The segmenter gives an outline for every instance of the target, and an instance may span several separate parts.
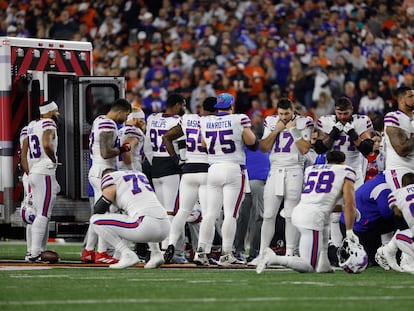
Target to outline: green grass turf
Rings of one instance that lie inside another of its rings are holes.
[[[302,274],[292,271],[268,270],[258,276],[254,270],[175,269],[166,269],[148,270],[137,268],[121,270],[113,270],[106,268],[59,268],[36,270],[6,270],[0,268],[0,310],[162,310],[174,311],[189,310],[252,310],[256,311],[267,310],[412,310],[414,305],[414,275],[385,271],[380,268],[370,268],[358,275],[353,275],[340,271],[330,274]],[[67,248],[67,254],[72,254],[74,249],[78,250],[81,245],[51,245],[48,249],[56,249],[63,257]],[[9,243],[0,243],[0,253],[2,258],[7,254],[19,253],[10,249],[20,249],[23,245],[13,245]]]

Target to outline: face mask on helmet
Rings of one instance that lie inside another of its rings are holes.
[[[341,246],[338,249],[337,253],[339,261],[339,266],[344,270],[349,273],[359,273],[365,270],[368,264],[368,257],[366,252],[361,244],[357,243],[345,238],[342,242]]]

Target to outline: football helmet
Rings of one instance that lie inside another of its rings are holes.
[[[22,205],[20,209],[20,214],[22,218],[23,222],[24,222],[27,224],[31,224],[34,222],[36,215],[35,209],[32,207],[28,205]]]
[[[342,241],[341,245],[338,249],[337,254],[339,261],[339,266],[344,270],[349,273],[359,273],[365,270],[368,264],[368,258],[367,254],[362,245],[351,240],[346,238]]]

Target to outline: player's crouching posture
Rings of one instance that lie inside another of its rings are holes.
[[[102,191],[102,195],[96,203],[94,208],[96,214],[91,217],[90,222],[93,228],[100,238],[111,244],[121,255],[118,263],[113,264],[108,267],[113,268],[124,268],[135,265],[139,262],[139,258],[128,246],[126,241],[144,243],[148,243],[151,251],[151,258],[143,268],[156,268],[163,264],[164,260],[158,244],[168,236],[170,228],[170,224],[165,210],[157,198],[152,187],[144,174],[134,171],[116,171],[109,169],[104,172],[101,183]],[[112,213],[107,213],[111,204],[116,208],[122,211],[122,214]]]
[[[402,188],[398,189],[391,193],[388,200],[395,213],[395,214],[403,216],[409,228],[404,230],[397,230],[393,237],[387,245],[379,247],[376,254],[375,259],[380,266],[386,270],[392,269],[401,272],[408,272],[414,274],[414,267],[413,263],[414,259],[414,212],[413,208],[414,204],[414,172],[403,174],[402,181]],[[396,256],[398,249],[402,251],[402,256],[400,266],[397,262]]]
[[[300,272],[333,272],[327,263],[326,252],[328,245],[328,228],[330,221],[330,215],[334,208],[336,202],[340,196],[343,196],[344,202],[344,209],[347,240],[358,245],[358,238],[352,231],[356,212],[355,208],[354,185],[356,175],[353,169],[344,164],[345,160],[345,156],[343,152],[339,151],[331,151],[327,153],[327,160],[328,164],[314,165],[307,168],[305,172],[305,182],[301,197],[299,204],[295,207],[292,213],[292,223],[297,226],[301,234],[299,246],[300,257],[292,256],[277,256],[269,247],[265,250],[261,259],[256,269],[257,274],[263,272],[267,265],[274,264],[286,266]],[[366,260],[364,269],[367,263],[367,257],[365,253]]]

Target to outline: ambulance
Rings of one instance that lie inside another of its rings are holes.
[[[93,52],[91,43],[85,42],[9,37],[0,37],[0,237],[20,224],[15,213],[23,197],[23,188],[19,176],[19,137],[21,129],[31,121],[39,117],[38,107],[44,100],[53,100],[58,104],[60,115],[58,127],[58,161],[63,164],[57,168],[57,179],[61,188],[53,212],[49,230],[59,236],[74,236],[82,233],[90,215],[88,183],[89,155],[89,134],[93,120],[98,114],[105,113],[111,103],[116,99],[125,96],[125,79],[121,77],[111,77],[93,76]]]

